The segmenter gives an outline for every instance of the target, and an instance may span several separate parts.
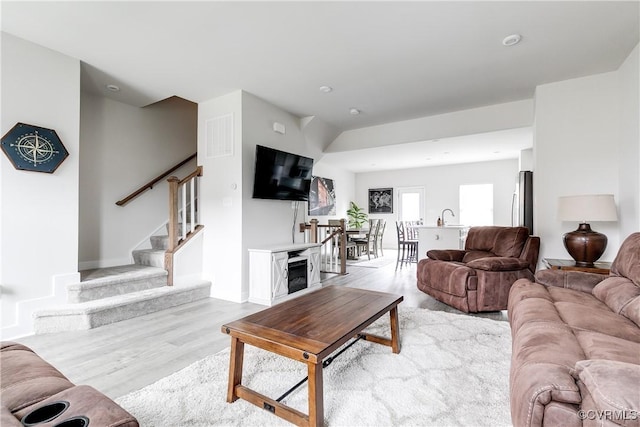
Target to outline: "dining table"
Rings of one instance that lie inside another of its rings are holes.
[[[367,228],[354,228],[348,229],[345,232],[347,236],[347,258],[354,260],[359,258],[356,253],[357,249],[357,244],[349,245],[349,242],[356,243],[353,241],[357,240],[368,239],[369,229]]]

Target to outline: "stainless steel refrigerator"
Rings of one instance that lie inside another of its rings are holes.
[[[512,204],[512,226],[527,226],[530,234],[533,234],[533,175],[532,171],[520,171],[517,178],[516,187],[513,195]]]

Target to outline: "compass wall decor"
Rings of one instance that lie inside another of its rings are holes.
[[[2,137],[1,144],[2,149],[16,169],[49,173],[53,173],[69,154],[54,129],[53,130],[23,123],[17,123],[13,128]]]

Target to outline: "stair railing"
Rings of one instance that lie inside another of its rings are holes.
[[[309,229],[308,239],[310,243],[321,243],[321,249],[320,266],[321,272],[346,275],[347,240],[346,227],[346,221],[341,219],[339,225],[319,224],[317,219],[312,219],[309,224],[300,224],[301,231]]]
[[[204,227],[200,222],[200,215],[198,206],[200,191],[199,179],[202,175],[203,170],[202,166],[198,166],[195,171],[190,174],[182,180],[174,176],[169,177],[167,180],[169,184],[169,199],[168,248],[165,253],[165,268],[168,273],[168,285],[173,286],[173,262],[174,254]]]
[[[195,153],[190,156],[184,160],[167,170],[162,173],[152,180],[142,186],[124,198],[116,202],[116,205],[123,206],[129,202],[137,197],[145,191],[149,189],[152,189],[154,185],[170,174],[184,165],[196,157],[198,153]]]

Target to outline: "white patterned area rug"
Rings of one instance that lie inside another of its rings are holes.
[[[323,370],[325,426],[510,426],[508,383],[511,348],[510,330],[507,322],[456,314],[399,306],[401,349],[400,354],[393,354],[389,347],[361,340],[347,350]],[[242,400],[230,404],[226,402],[229,360],[229,348],[141,389],[119,398],[117,402],[135,416],[143,427],[292,425],[270,413]],[[274,399],[281,395],[306,376],[306,365],[245,345],[243,384]],[[307,387],[306,383],[281,402],[307,414]],[[366,330],[389,337],[389,316],[385,315]]]
[[[396,257],[386,256],[380,257],[378,258],[372,257],[369,260],[366,256],[362,256],[357,259],[348,259],[346,262],[347,266],[352,266],[372,268],[379,268],[384,267],[388,265],[396,263]]]

